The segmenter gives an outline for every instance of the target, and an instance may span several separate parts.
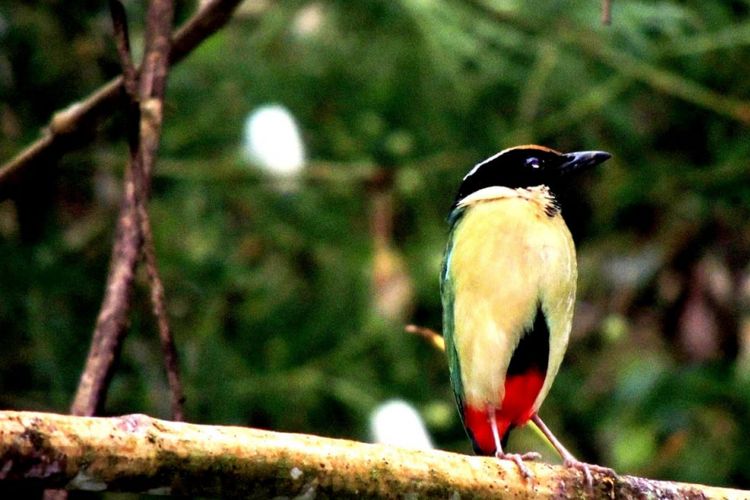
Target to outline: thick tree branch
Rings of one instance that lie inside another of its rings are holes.
[[[586,487],[581,473],[565,467],[531,462],[527,464],[535,476],[532,481],[524,481],[513,462],[491,458],[468,456],[440,451],[420,451],[298,434],[287,434],[246,428],[200,425],[163,421],[140,415],[106,418],[88,418],[29,412],[0,412],[0,479],[32,485],[94,491],[106,490],[223,497],[268,498],[283,496],[354,498],[372,497],[465,498],[581,498]],[[594,473],[594,497],[599,498],[747,498],[750,492],[721,488]]]
[[[80,143],[80,139],[90,132],[101,119],[112,112],[117,105],[123,82],[122,76],[118,76],[81,101],[72,104],[65,109],[55,113],[49,124],[44,130],[41,138],[21,151],[18,155],[0,167],[0,187],[4,188],[6,183],[33,165],[45,162]],[[202,42],[225,25],[241,0],[215,0],[201,3],[201,8],[174,34],[174,42],[170,57],[170,64],[176,64],[191,52]],[[7,196],[5,189],[0,189],[0,196]]]

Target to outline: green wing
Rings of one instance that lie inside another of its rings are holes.
[[[454,322],[454,301],[455,297],[453,280],[451,272],[451,259],[454,246],[454,234],[465,209],[461,208],[453,211],[449,218],[451,229],[443,260],[440,284],[443,313],[443,324],[442,328],[448,360],[451,384],[456,400],[462,422],[464,418],[464,393],[461,377],[460,362],[454,340],[455,327]]]

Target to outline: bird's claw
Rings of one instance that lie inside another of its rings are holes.
[[[615,471],[613,469],[594,464],[590,464],[574,459],[568,459],[564,461],[564,465],[567,467],[579,470],[584,474],[587,490],[589,494],[593,494],[593,478],[592,471],[603,474],[611,475],[615,475]]]
[[[541,454],[534,452],[529,452],[522,454],[496,452],[496,458],[501,459],[510,460],[514,462],[525,479],[533,479],[534,475],[524,462],[525,461],[531,461],[541,459]]]

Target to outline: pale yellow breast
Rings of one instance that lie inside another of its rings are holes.
[[[487,199],[479,198],[468,207],[455,232],[450,264],[455,293],[454,311],[456,348],[461,360],[461,375],[467,403],[474,406],[485,404],[499,405],[503,397],[505,376],[512,353],[524,329],[532,324],[539,303],[548,318],[550,330],[550,355],[547,377],[535,405],[535,411],[541,405],[559,368],[568,342],[575,296],[576,271],[574,246],[569,231],[560,215],[548,216],[544,209],[549,200],[545,191],[517,190],[518,195],[511,194],[514,190],[506,190],[499,197]]]

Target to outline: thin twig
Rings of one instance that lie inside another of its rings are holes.
[[[405,326],[405,331],[422,337],[429,341],[433,346],[442,351],[445,351],[445,341],[442,335],[433,330],[429,328],[411,324]]]
[[[142,194],[139,198],[138,211],[140,227],[143,237],[143,251],[151,292],[152,310],[156,318],[165,364],[171,397],[172,419],[177,420],[184,420],[184,396],[180,376],[177,352],[169,324],[166,310],[164,288],[159,274],[150,219],[147,208],[147,201],[150,189],[150,182],[154,168],[163,118],[162,112],[169,64],[171,22],[174,15],[172,0],[157,0],[151,2],[147,22],[147,58],[144,62],[143,76],[140,83],[140,94],[143,106],[141,127],[143,178]]]
[[[184,404],[185,398],[180,375],[178,354],[172,333],[169,324],[166,310],[164,288],[159,274],[150,222],[150,217],[141,217],[141,227],[144,239],[143,251],[151,290],[152,309],[156,319],[164,359],[168,382],[170,389],[172,419],[176,421],[183,421],[185,417],[184,410]]]
[[[119,0],[109,0],[109,4],[113,25],[113,34],[116,44],[123,74],[123,88],[131,100],[136,100],[136,92],[137,78],[136,69],[133,63],[131,54],[127,18],[124,7]]]

